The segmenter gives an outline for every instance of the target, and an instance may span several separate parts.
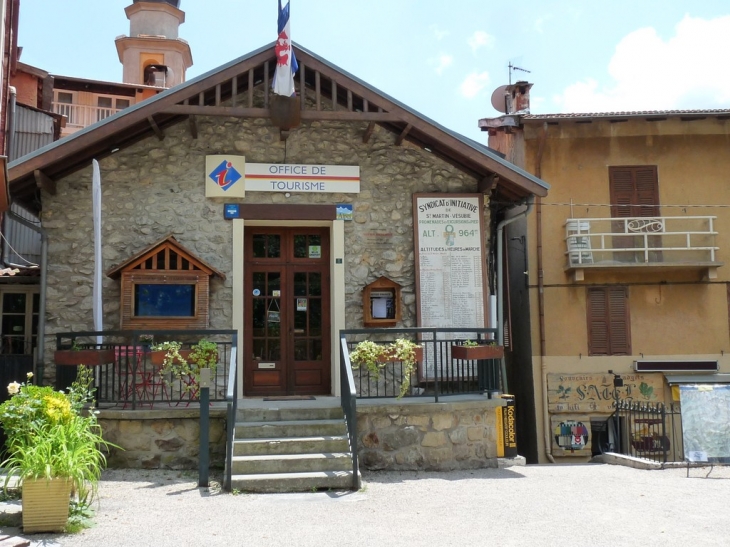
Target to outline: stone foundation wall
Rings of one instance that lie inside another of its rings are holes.
[[[361,469],[380,470],[443,470],[497,467],[497,438],[495,410],[504,405],[503,400],[480,400],[443,403],[409,403],[387,404],[358,401],[358,452]],[[106,440],[120,446],[124,450],[112,449],[108,459],[108,466],[114,468],[159,469],[196,469],[198,464],[199,428],[199,409],[165,409],[161,410],[102,410],[99,419]],[[225,460],[225,409],[210,409],[210,466],[223,468]]]
[[[124,450],[112,449],[108,457],[108,467],[117,468],[156,469],[197,469],[198,463],[200,430],[198,409],[175,409],[173,410],[140,410],[134,411],[102,410],[99,417],[104,439],[120,446]],[[222,468],[224,466],[226,437],[225,426],[225,410],[210,410],[210,466]]]
[[[361,469],[380,470],[444,470],[497,467],[497,450],[496,409],[504,405],[503,400],[485,400],[442,403],[379,404],[375,406],[358,400],[358,451]]]

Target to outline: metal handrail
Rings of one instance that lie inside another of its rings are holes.
[[[228,387],[226,395],[227,412],[226,429],[226,455],[224,475],[224,490],[228,492],[232,491],[232,469],[233,447],[237,409],[237,380],[238,376],[237,371],[237,336],[234,334],[234,344],[232,348],[229,366],[228,381]]]
[[[340,344],[340,391],[341,395],[340,399],[347,427],[349,443],[352,456],[353,482],[353,489],[357,490],[360,487],[357,436],[357,418],[356,401],[357,399],[354,379],[351,366],[346,338],[341,335]]]

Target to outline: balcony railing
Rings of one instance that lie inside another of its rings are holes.
[[[105,107],[99,107],[86,105],[52,102],[54,112],[67,117],[66,130],[72,132],[81,129],[98,122],[117,113],[120,109]]]
[[[570,218],[565,222],[566,270],[578,272],[576,279],[582,279],[582,270],[594,268],[601,269],[646,267],[661,268],[695,268],[707,269],[711,278],[716,268],[723,265],[717,259],[718,248],[716,244],[715,216],[683,216],[675,217],[580,218]]]

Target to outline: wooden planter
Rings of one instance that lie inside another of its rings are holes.
[[[167,354],[167,350],[158,350],[150,352],[150,358],[152,365],[161,366],[163,365],[165,357]],[[179,353],[181,357],[187,360],[192,350],[188,349],[180,349]]]
[[[379,362],[385,363],[398,361],[393,356],[388,354],[384,354],[379,357]],[[417,362],[422,362],[423,358],[423,348],[419,347],[414,350],[416,359],[414,360]]]
[[[66,525],[69,513],[70,495],[72,483],[68,478],[58,478],[49,480],[43,479],[33,479],[27,478],[22,480],[22,520],[24,533],[51,532],[62,532]]]
[[[105,349],[101,350],[95,349],[83,349],[81,350],[56,350],[54,353],[54,361],[56,365],[77,365],[96,366],[115,362],[115,351],[112,349]]]
[[[452,345],[451,348],[452,359],[471,360],[498,359],[504,357],[504,347],[495,345],[480,345],[474,346]]]

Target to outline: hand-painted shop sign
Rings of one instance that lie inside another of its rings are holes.
[[[640,373],[629,373],[620,375],[624,382],[624,387],[614,388],[612,374],[574,373],[565,374],[548,374],[548,408],[550,413],[612,413],[615,399],[614,389],[618,389],[618,394],[621,399],[639,402],[657,402],[663,400],[663,390],[664,382],[662,374]]]
[[[234,156],[215,155],[206,157],[206,197],[245,197],[245,191],[262,192],[295,193],[360,193],[360,177],[359,166],[350,166],[315,164],[286,164],[246,163],[244,156]]]

